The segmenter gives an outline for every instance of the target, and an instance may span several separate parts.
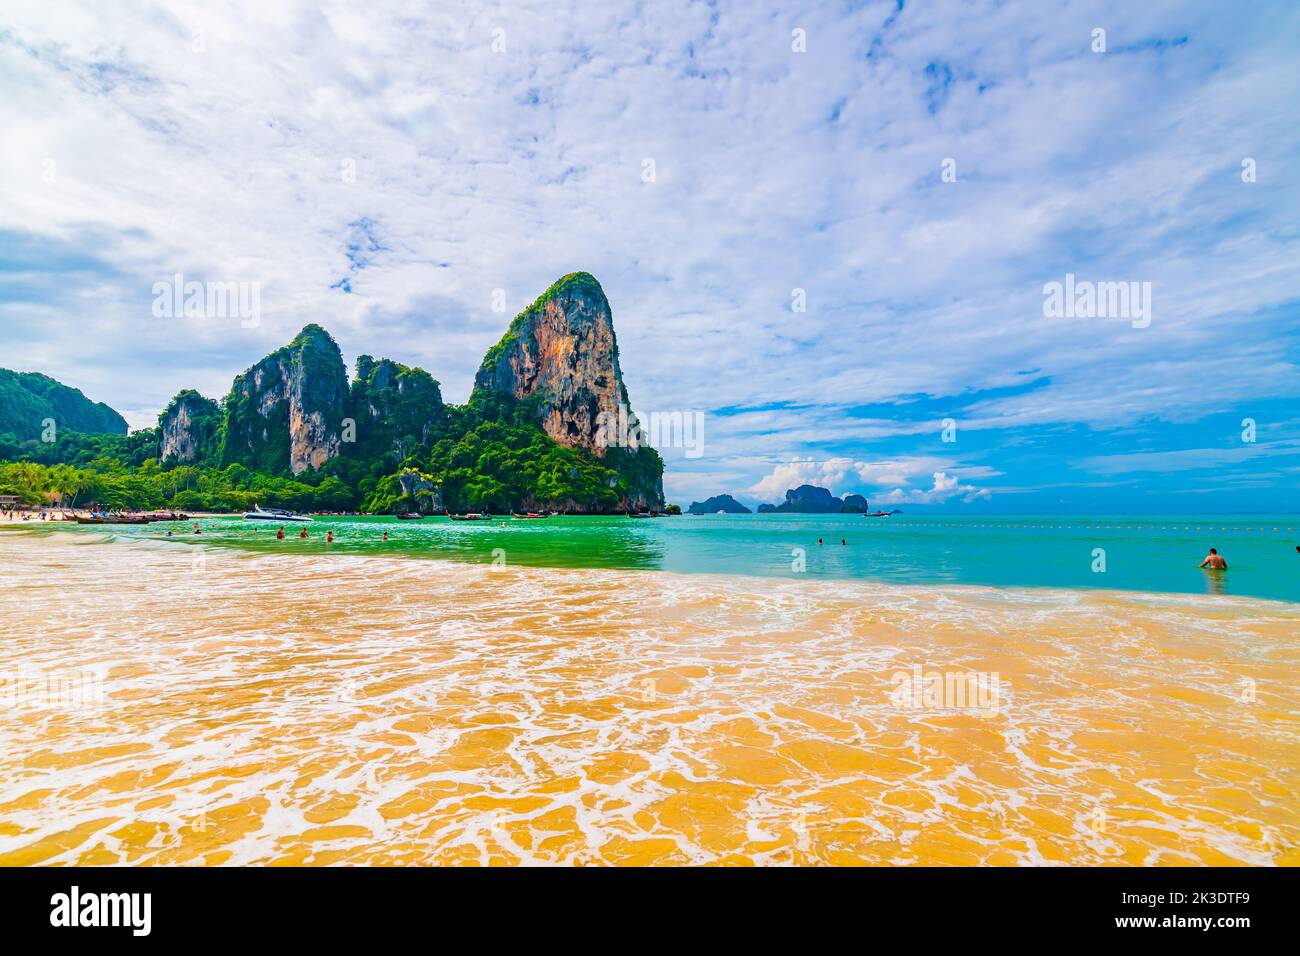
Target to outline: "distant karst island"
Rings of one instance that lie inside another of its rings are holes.
[[[804,484],[794,489],[787,490],[784,502],[775,505],[769,504],[759,504],[757,513],[865,513],[870,509],[867,500],[859,494],[848,494],[843,499],[833,496],[828,489],[808,484]]]
[[[841,498],[834,496],[828,489],[808,484],[804,484],[794,489],[787,490],[784,501],[778,504],[759,504],[756,511],[761,514],[778,513],[869,513],[868,499],[858,494],[849,494]],[[686,513],[697,515],[724,513],[731,514],[748,514],[752,511],[729,494],[720,494],[699,502],[692,502]]]
[[[707,499],[702,502],[692,502],[688,509],[688,513],[697,515],[722,513],[737,514],[748,514],[752,513],[750,509],[737,501],[729,494],[721,494]]]

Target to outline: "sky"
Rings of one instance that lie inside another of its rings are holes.
[[[315,321],[331,331],[349,363],[364,352],[429,369],[450,401],[464,401],[482,355],[516,314],[559,276],[584,269],[599,279],[612,307],[623,374],[635,409],[703,417],[699,448],[663,448],[667,497],[682,504],[725,492],[752,506],[805,482],[909,512],[1287,512],[1300,509],[1300,13],[1294,2],[1072,3],[596,3],[0,3],[0,366],[48,373],[147,428],[182,387],[221,398],[235,375]],[[159,315],[158,288],[174,278],[256,289],[256,315]],[[1046,290],[1125,282],[1131,309],[1112,294],[1060,315]]]

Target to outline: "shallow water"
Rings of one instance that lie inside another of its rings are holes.
[[[584,567],[743,575],[795,579],[854,579],[903,584],[956,584],[1230,594],[1300,601],[1300,517],[1292,515],[959,518],[947,516],[873,518],[838,515],[718,515],[639,520],[623,517],[453,522],[443,517],[401,522],[390,517],[320,518],[311,523],[307,542],[296,539],[299,526],[289,525],[285,542],[276,542],[274,523],[236,519],[208,519],[201,522],[204,541],[260,551],[324,554],[327,530],[337,535],[330,551],[547,567]],[[126,538],[161,538],[170,530],[190,541],[190,525],[156,524],[114,527],[112,534]],[[1217,547],[1230,563],[1227,573],[1215,574],[1197,568],[1210,547]],[[57,530],[97,531],[58,522]]]
[[[596,569],[544,569],[344,554],[269,554],[97,533],[39,534],[0,528],[0,664],[11,699],[0,711],[0,865],[43,863],[798,864],[1300,864],[1300,692],[1300,605],[1231,597],[896,585]],[[994,697],[972,702],[897,693],[917,667],[923,675],[993,674]],[[48,680],[102,672],[103,683]]]

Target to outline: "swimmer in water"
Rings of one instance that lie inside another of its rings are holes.
[[[1209,548],[1209,553],[1199,567],[1203,569],[1218,570],[1227,570],[1228,566],[1223,557],[1218,554],[1216,548]]]
[[[195,522],[194,527],[193,534],[201,534],[198,522]]]
[[[305,527],[301,529],[299,536],[300,539],[305,539],[309,536],[307,530]]]
[[[824,544],[822,543],[824,543],[822,539],[820,537],[817,542],[819,546]]]
[[[841,540],[841,545],[844,546],[846,545],[846,540],[844,539]]]
[[[283,526],[280,526],[277,532],[276,537],[277,540],[283,540],[285,537],[285,531]]]

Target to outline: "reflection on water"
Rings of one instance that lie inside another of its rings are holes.
[[[181,530],[173,540],[211,545],[227,545],[261,553],[310,555],[343,554],[448,559],[477,564],[502,563],[546,567],[614,567],[630,569],[659,569],[664,561],[663,541],[637,529],[647,522],[612,519],[554,519],[518,521],[507,518],[484,522],[455,522],[439,517],[410,522],[380,517],[351,517],[347,518],[318,518],[309,525],[287,525],[285,540],[277,540],[275,523],[222,518],[202,520],[203,534],[196,537]],[[127,538],[161,539],[166,536],[167,523],[142,527],[122,526],[113,532]],[[308,528],[308,539],[298,538],[302,527]],[[334,531],[334,542],[326,543],[327,531]]]
[[[1208,593],[1219,594],[1224,594],[1228,593],[1227,581],[1227,571],[1220,569],[1206,568],[1202,570],[1206,579],[1206,585]]]
[[[0,534],[0,674],[21,676],[22,703],[0,708],[0,865],[49,863],[804,864],[1300,864],[1295,780],[1300,767],[1300,700],[1293,675],[1300,656],[1300,606],[1220,597],[896,586],[603,570],[545,570],[328,552],[272,555],[102,534]],[[996,693],[977,710],[951,694],[953,674]],[[100,674],[91,708],[64,678]]]

